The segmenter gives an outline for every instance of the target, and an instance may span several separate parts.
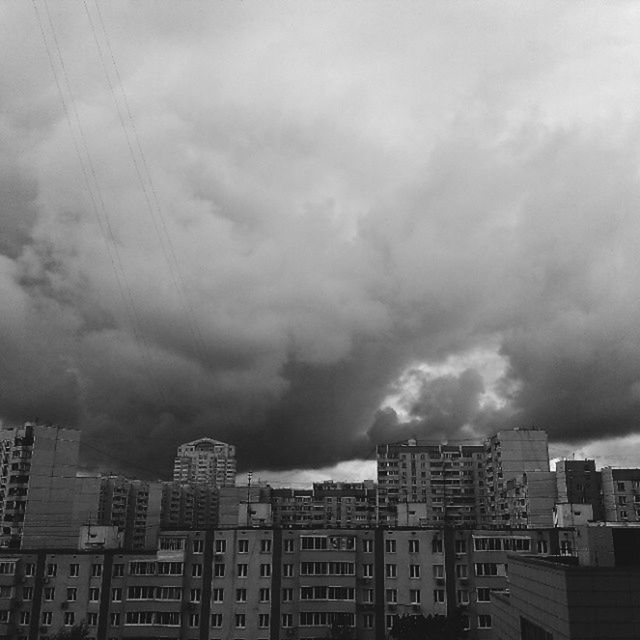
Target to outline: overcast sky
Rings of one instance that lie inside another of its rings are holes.
[[[640,467],[640,462],[640,264],[640,7],[638,3],[388,2],[203,2],[38,0],[0,3],[0,415],[6,425],[34,418],[82,428],[84,464],[149,476],[168,475],[177,443],[207,435],[238,444],[240,466],[300,479],[307,470],[339,466],[339,477],[369,475],[370,465],[346,461],[370,457],[376,443],[409,438],[471,440],[500,428],[534,425],[548,429],[554,455],[598,455],[608,462]]]

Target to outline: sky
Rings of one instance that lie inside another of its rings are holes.
[[[146,477],[169,476],[176,445],[205,435],[237,444],[240,470],[286,483],[326,477],[357,479],[374,474],[371,459],[377,443],[407,439],[473,441],[504,427],[536,426],[548,430],[553,457],[594,455],[603,463],[640,467],[640,92],[640,7],[636,2],[592,3],[276,1],[209,2],[36,0],[0,3],[0,418],[5,425],[36,419],[82,429],[84,466]]]

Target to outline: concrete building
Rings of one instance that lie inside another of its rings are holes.
[[[80,431],[53,426],[26,423],[19,427],[7,427],[0,429],[0,547],[11,548],[37,548],[54,541],[61,546],[75,546],[73,540],[77,541],[78,532],[73,521],[73,507],[75,478],[77,469],[80,437]]]
[[[466,607],[470,640],[492,639],[491,592],[506,586],[507,554],[554,554],[562,546],[561,537],[569,533],[556,530],[482,531],[439,529],[310,529],[236,528],[223,530],[162,532],[156,550],[140,551],[111,550],[91,551],[48,550],[0,552],[0,637],[42,639],[83,620],[87,622],[89,638],[97,640],[163,639],[188,640],[282,640],[326,637],[333,621],[344,623],[359,640],[385,640],[397,617],[406,614],[446,614],[461,604]]]
[[[556,478],[554,472],[534,471],[516,475],[513,479],[506,480],[506,496],[507,510],[509,514],[508,526],[516,528],[533,528],[550,527],[554,525],[554,509],[556,502]]]
[[[219,498],[219,488],[197,483],[165,482],[162,486],[162,496],[161,523],[163,529],[204,530],[214,527],[218,524]]]
[[[313,490],[271,489],[270,494],[274,526],[287,527],[292,526],[349,528],[350,527],[366,527],[375,525],[377,516],[377,493],[375,483],[371,480],[351,483],[327,481],[313,484]]]
[[[481,520],[488,526],[506,526],[510,518],[506,492],[506,482],[524,473],[535,472],[549,472],[548,438],[545,431],[537,428],[516,429],[498,432],[486,440],[484,446],[484,480],[483,493],[484,503]]]
[[[199,483],[215,487],[229,487],[235,485],[236,473],[236,449],[234,445],[229,444],[209,438],[202,438],[180,445],[174,462],[173,481],[184,483]]]
[[[393,526],[398,523],[397,506],[402,503],[424,503],[426,507],[425,526],[457,526],[471,528],[477,526],[479,515],[479,499],[482,487],[482,466],[484,450],[481,445],[427,444],[411,439],[404,443],[386,444],[377,446],[379,523]]]
[[[640,522],[640,469],[616,469],[609,467],[603,467],[601,471],[603,502],[605,520],[611,522]]]
[[[594,520],[604,520],[604,511],[602,501],[602,493],[601,472],[596,471],[595,460],[584,459],[586,460],[561,460],[556,463],[557,500],[558,504],[590,504]]]

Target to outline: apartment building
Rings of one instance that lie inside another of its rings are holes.
[[[507,525],[514,528],[541,527],[550,527],[554,525],[554,508],[556,504],[556,478],[554,472],[534,471],[516,475],[514,478],[506,481],[505,496],[509,517]]]
[[[287,527],[291,526],[322,527],[365,527],[375,525],[377,516],[377,492],[375,483],[371,480],[350,483],[329,481],[313,484],[313,490],[271,489],[270,494],[274,526]]]
[[[549,472],[548,438],[545,431],[537,428],[518,428],[511,430],[499,431],[484,442],[484,477],[483,498],[484,504],[481,510],[481,521],[487,526],[503,526],[508,525],[510,518],[506,492],[506,482],[521,474],[533,472]]]
[[[183,444],[178,447],[174,463],[173,481],[187,483],[200,483],[216,487],[227,487],[235,485],[236,475],[236,446],[209,438],[202,438]]]
[[[91,640],[128,640],[147,638],[191,640],[268,640],[325,638],[333,622],[349,627],[360,640],[384,640],[398,617],[407,614],[446,614],[460,605],[466,608],[470,640],[487,640],[492,637],[491,592],[505,588],[509,554],[567,555],[573,553],[573,533],[556,529],[522,531],[427,529],[308,529],[240,528],[214,531],[174,531],[161,533],[156,551],[107,550],[96,552],[52,550],[0,552],[0,637],[46,639],[59,630],[85,620]]]
[[[424,526],[442,526],[446,525],[472,528],[477,525],[480,513],[479,509],[483,486],[482,468],[484,452],[483,445],[426,444],[410,438],[406,443],[378,445],[377,452],[379,519],[381,523],[393,526],[399,524],[397,514],[399,504],[421,503],[425,505]]]
[[[556,463],[557,503],[561,505],[571,504],[576,505],[591,505],[592,519],[597,520],[604,520],[604,511],[602,499],[602,491],[601,472],[596,470],[595,460],[586,459],[584,460],[561,460]]]
[[[162,484],[162,493],[161,524],[163,529],[183,529],[192,530],[212,528],[218,524],[219,506],[219,489],[210,486],[197,483],[166,482]]]
[[[71,547],[77,539],[78,533],[73,521],[73,502],[75,478],[78,458],[80,434],[77,430],[25,422],[23,426],[0,428],[0,547],[15,549],[20,548],[35,548],[52,543]]]
[[[611,522],[640,522],[640,469],[616,469],[604,466],[601,470],[602,491],[605,520]]]

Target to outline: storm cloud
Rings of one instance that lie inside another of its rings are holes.
[[[640,408],[640,191],[638,7],[633,3],[604,6],[486,3],[472,7],[446,3],[293,3],[37,2],[2,6],[0,73],[0,415],[6,424],[35,418],[82,428],[85,463],[148,475],[167,475],[176,444],[205,434],[238,444],[241,468],[285,469],[318,467],[368,455],[377,442],[412,437],[459,440],[481,436],[497,428],[533,424],[547,429],[553,442],[580,443],[637,433]],[[475,365],[437,373],[443,363],[481,349],[490,351],[505,364],[495,381]],[[385,402],[410,371],[415,371],[413,400],[400,411]]]

